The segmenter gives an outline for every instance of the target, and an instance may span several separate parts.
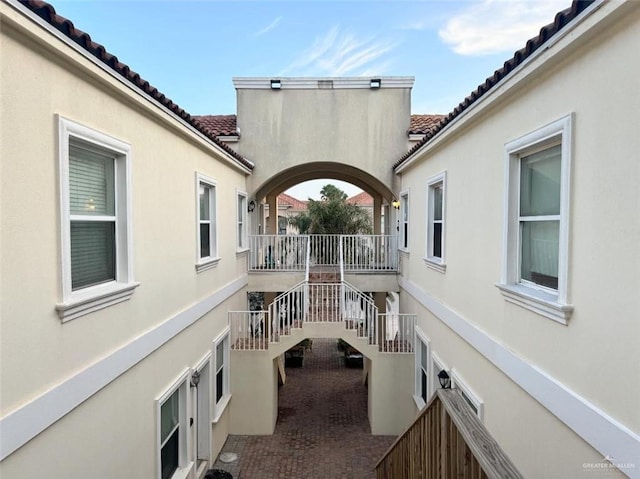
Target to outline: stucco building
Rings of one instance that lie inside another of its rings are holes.
[[[282,353],[305,337],[341,337],[358,346],[365,356],[372,433],[401,434],[437,392],[439,371],[447,372],[460,395],[525,477],[585,477],[596,472],[612,477],[640,477],[640,299],[640,209],[637,113],[640,101],[640,2],[575,2],[447,116],[411,117],[411,77],[353,78],[234,78],[238,99],[237,116],[194,118],[43,2],[3,0],[0,4],[0,209],[0,473],[3,478],[201,477],[230,434],[270,434],[277,418],[277,384],[283,378]],[[277,214],[261,226],[262,204],[277,212],[276,198],[293,185],[314,178],[338,178],[358,186],[371,196],[375,235],[328,240],[277,234]],[[313,281],[313,268],[337,265],[340,273],[321,291]],[[248,293],[262,293],[265,309],[250,311]]]

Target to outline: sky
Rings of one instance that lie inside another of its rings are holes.
[[[561,10],[570,6],[571,0],[374,0],[314,0],[277,1],[201,0],[50,0],[56,12],[70,20],[168,97],[192,115],[236,113],[235,93],[232,81],[233,77],[286,77],[411,76],[416,78],[412,93],[412,114],[448,113],[518,50]],[[318,180],[312,186],[295,189],[289,193],[301,199],[318,198],[320,188],[330,181]],[[339,185],[350,195],[361,191],[347,184]]]

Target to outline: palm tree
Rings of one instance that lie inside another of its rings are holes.
[[[356,204],[347,203],[347,194],[335,185],[327,184],[321,189],[321,201],[309,199],[307,210],[289,219],[290,224],[298,229],[300,234],[372,234],[372,221],[370,215]]]

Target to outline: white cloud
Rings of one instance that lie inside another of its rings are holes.
[[[258,37],[259,36],[263,35],[277,27],[278,25],[281,21],[283,17],[281,16],[280,16],[275,19],[268,25],[260,30],[254,33],[254,36]]]
[[[439,31],[440,38],[456,52],[461,55],[482,55],[506,52],[513,52],[523,47],[527,40],[536,36],[542,26],[553,22],[556,13],[569,6],[569,0],[483,0],[452,16]]]
[[[281,75],[318,76],[334,76],[383,74],[392,66],[387,56],[398,44],[380,39],[370,38],[359,38],[350,32],[342,32],[336,25],[322,36],[316,38],[312,45],[300,53],[297,58],[280,73]]]

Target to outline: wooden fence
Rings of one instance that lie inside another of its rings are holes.
[[[405,479],[502,478],[517,479],[523,477],[519,472],[471,409],[457,389],[439,389],[411,426],[396,440],[376,466],[376,479]]]

